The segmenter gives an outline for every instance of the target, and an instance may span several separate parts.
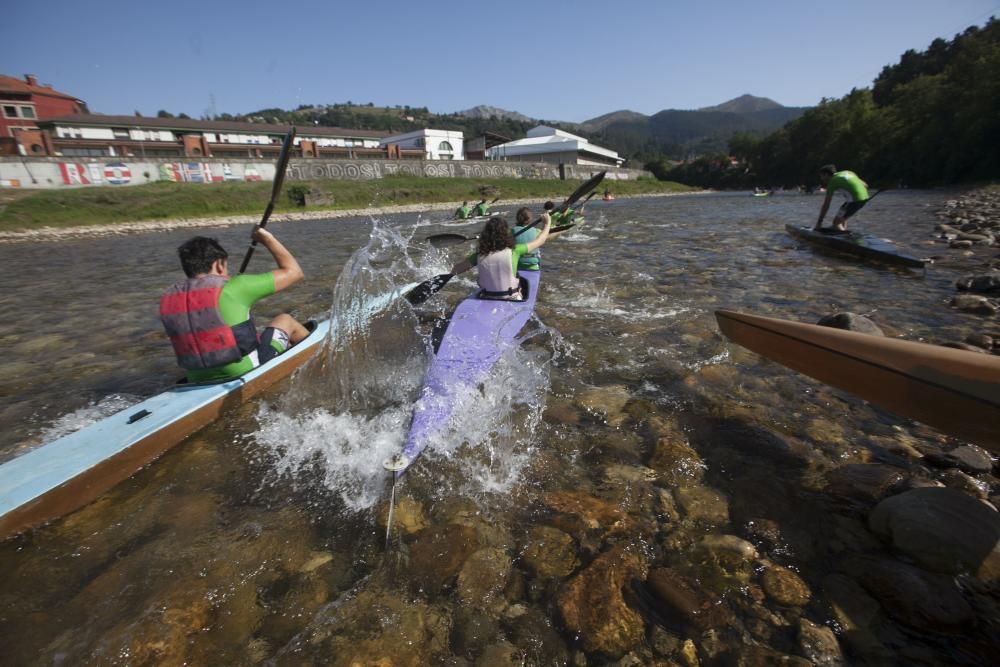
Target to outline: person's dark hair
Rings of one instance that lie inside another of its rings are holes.
[[[518,209],[516,213],[516,219],[517,225],[521,226],[525,226],[530,224],[532,216],[530,208],[523,207]]]
[[[553,201],[546,201],[543,207],[545,211],[550,211],[555,208],[555,205]]]
[[[478,256],[480,259],[494,252],[509,248],[514,248],[515,242],[512,233],[505,220],[501,217],[492,217],[486,224],[483,230],[479,235],[478,244]]]
[[[228,254],[215,238],[196,236],[183,243],[178,249],[178,253],[182,267],[187,277],[191,278],[197,275],[210,272],[213,263],[218,260],[224,260],[228,259]]]
[[[820,167],[819,172],[821,174],[825,174],[831,176],[835,174],[837,170],[835,164],[828,164]]]

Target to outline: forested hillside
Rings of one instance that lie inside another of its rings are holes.
[[[743,162],[735,169],[725,155],[707,156],[674,168],[660,161],[648,165],[660,176],[694,185],[728,187],[815,184],[817,167],[828,162],[854,171],[874,185],[926,186],[1000,178],[1000,21],[992,18],[984,27],[971,27],[949,41],[937,39],[924,52],[906,51],[897,63],[885,67],[870,88],[856,89],[839,99],[827,100],[763,139],[742,133],[729,142],[729,152]]]

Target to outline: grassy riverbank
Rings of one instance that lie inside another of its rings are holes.
[[[126,187],[111,186],[60,190],[41,190],[0,203],[0,231],[25,231],[48,227],[71,227],[122,222],[219,217],[262,213],[270,194],[271,182],[235,182],[211,184],[192,184],[157,182],[146,185]],[[462,200],[479,201],[479,188],[484,185],[496,188],[502,198],[497,205],[502,207],[504,200],[527,199],[564,199],[577,183],[557,180],[428,178],[408,176],[393,176],[381,180],[361,181],[288,181],[275,209],[276,213],[290,213],[452,202],[457,206]],[[695,190],[681,184],[644,179],[636,181],[609,181],[606,186],[616,195],[676,193]],[[307,200],[317,198],[331,202],[320,206],[296,206],[286,195],[289,187],[306,187],[311,193]]]

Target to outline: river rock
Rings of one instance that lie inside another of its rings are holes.
[[[737,667],[811,667],[813,663],[806,659],[798,656],[788,655],[767,647],[751,643],[740,647],[733,663]]]
[[[761,576],[761,584],[768,598],[779,605],[787,607],[801,607],[806,605],[813,596],[808,586],[796,573],[789,569],[778,565],[772,564],[764,570]]]
[[[954,308],[961,311],[984,315],[994,315],[998,312],[998,308],[996,304],[985,297],[976,295],[958,295],[952,298],[950,305]]]
[[[393,511],[393,529],[401,531],[404,535],[411,535],[417,533],[428,525],[426,513],[422,504],[410,496],[404,495],[399,498]],[[377,518],[377,525],[384,531],[387,526],[389,511],[389,505],[384,503]]]
[[[940,474],[939,479],[946,487],[958,490],[980,499],[988,499],[991,487],[987,483],[979,480],[957,469],[952,468],[944,471]]]
[[[553,626],[553,620],[539,609],[532,607],[514,619],[509,619],[505,624],[507,638],[515,645],[524,649],[530,647],[529,653],[532,657],[532,662],[525,664],[548,665],[565,665],[569,663],[570,657],[570,652],[562,635]]]
[[[987,351],[992,351],[994,347],[994,338],[989,335],[983,334],[970,334],[965,338],[964,342],[971,345],[981,348]]]
[[[971,249],[973,246],[973,240],[961,240],[956,238],[949,241],[949,247],[953,249]]]
[[[841,312],[821,318],[816,325],[881,336],[885,336],[884,332],[872,320],[867,317],[850,312]]]
[[[828,575],[823,581],[822,587],[826,601],[830,604],[833,619],[842,629],[841,640],[867,664],[888,664],[892,662],[893,656],[889,649],[875,636],[873,630],[881,608],[878,602],[871,597],[857,582],[842,574]]]
[[[799,618],[798,641],[800,652],[816,667],[839,667],[845,664],[844,656],[833,630],[824,625],[817,625],[805,618]]]
[[[622,464],[610,464],[605,466],[603,471],[606,482],[613,484],[621,484],[628,485],[632,484],[652,481],[657,479],[658,475],[655,470],[642,466],[637,466]]]
[[[880,464],[846,464],[836,468],[826,474],[827,486],[827,491],[836,497],[847,498],[865,503],[873,504],[886,496],[905,479],[903,470],[890,465]]]
[[[1000,293],[1000,272],[993,272],[986,274],[963,277],[956,282],[956,287],[960,290],[981,293]]]
[[[992,470],[994,463],[992,455],[982,448],[974,445],[962,445],[946,452],[928,452],[924,457],[927,462],[938,467],[956,467],[965,472],[972,474],[988,473]]]
[[[981,502],[958,491],[946,488],[919,488],[883,500],[869,516],[869,527],[875,533],[928,569],[949,574],[970,571],[981,579],[992,582],[1000,579],[1000,514]]]
[[[698,548],[719,556],[719,555],[744,561],[752,561],[758,557],[756,547],[751,543],[734,535],[727,535],[712,534],[704,536],[698,544]]]
[[[587,412],[601,416],[608,425],[615,427],[620,426],[628,416],[624,411],[625,406],[631,397],[630,393],[624,385],[611,385],[613,386],[596,387],[587,389],[577,394],[576,403]]]
[[[579,491],[567,491],[549,492],[543,495],[542,502],[545,506],[554,511],[576,519],[575,523],[580,524],[579,529],[583,530],[596,529],[608,529],[625,522],[625,514],[616,506],[606,501]]]
[[[713,628],[727,628],[734,620],[733,614],[721,599],[708,592],[697,582],[690,579],[672,568],[657,568],[650,571],[645,583],[645,589],[651,593],[655,606],[654,613],[673,624],[682,624],[700,632]]]
[[[938,633],[967,633],[969,625],[975,623],[975,613],[958,590],[953,577],[928,572],[896,560],[866,556],[853,556],[842,562],[842,567],[879,601],[882,607],[898,621],[917,630]]]
[[[501,597],[511,571],[512,561],[504,550],[495,546],[475,551],[465,562],[457,578],[457,591],[461,600],[466,604],[474,604],[486,607],[490,607]]]
[[[427,595],[435,595],[458,574],[466,560],[476,549],[475,530],[469,527],[452,524],[441,526],[431,526],[416,533],[409,547],[410,555],[410,565],[409,570],[413,575],[412,584]]]
[[[649,461],[649,467],[661,473],[664,484],[672,485],[699,482],[702,478],[706,467],[700,455],[690,446],[686,434],[672,421],[653,419],[651,423],[651,431],[656,439],[652,455]]]
[[[722,494],[710,488],[702,486],[694,486],[692,487],[679,487],[674,490],[675,497],[686,519],[695,522],[700,522],[715,525],[726,524],[729,520],[729,509],[728,502]]]
[[[523,561],[527,567],[540,577],[565,577],[572,573],[578,564],[574,539],[569,535],[552,527],[541,526],[530,529],[528,543],[523,553]]]
[[[508,642],[502,640],[502,642],[488,646],[483,652],[481,656],[475,662],[475,667],[520,667],[524,664],[523,657],[523,652]]]
[[[620,657],[644,638],[645,624],[643,618],[626,604],[622,592],[623,585],[633,577],[645,577],[646,564],[639,549],[628,549],[621,545],[616,545],[609,551],[601,554],[588,566],[565,584],[557,597],[557,605],[565,627],[569,632],[578,634],[584,649],[589,652],[598,651],[612,657]]]

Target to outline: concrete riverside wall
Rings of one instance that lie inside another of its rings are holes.
[[[203,183],[230,181],[272,181],[276,171],[272,161],[241,159],[212,159],[84,157],[36,158],[2,157],[0,161],[0,188],[52,188],[139,185],[156,181]],[[643,176],[651,177],[650,173],[642,170],[609,168],[584,165],[561,165],[525,162],[345,159],[319,159],[291,159],[286,176],[287,180],[366,180],[401,174],[415,176],[434,177],[558,179],[584,180],[606,168],[608,180],[633,180]]]

